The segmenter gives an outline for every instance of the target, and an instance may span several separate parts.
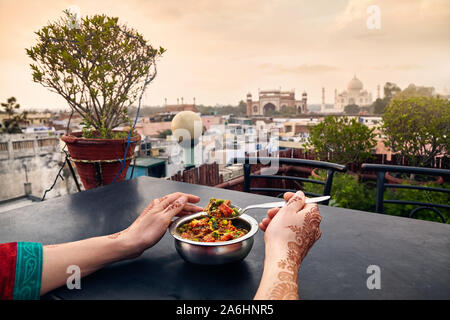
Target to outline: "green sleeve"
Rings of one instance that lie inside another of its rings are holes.
[[[39,300],[40,295],[42,275],[43,253],[42,244],[29,242],[18,242],[17,245],[16,269],[13,296],[13,300]]]

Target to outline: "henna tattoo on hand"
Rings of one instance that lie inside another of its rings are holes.
[[[182,206],[184,206],[184,203],[178,202],[180,201],[176,201],[172,203],[165,209],[166,212],[169,211],[176,209]]]
[[[322,235],[319,226],[321,221],[321,217],[317,206],[313,206],[310,210],[305,213],[304,221],[302,226],[291,225],[287,227],[293,232],[295,233],[295,242],[292,241],[288,242],[287,258],[283,259],[278,262],[278,267],[283,270],[278,273],[277,277],[278,281],[270,292],[269,299],[281,300],[290,299],[298,299],[298,272],[301,263],[309,250],[315,242]]]
[[[126,234],[124,233],[128,232],[129,229],[128,228],[126,229],[121,231],[110,235],[108,236],[107,237],[107,238],[112,239],[116,239],[121,235]]]
[[[287,202],[287,205],[295,204],[294,203],[299,201],[303,201],[304,200],[300,197],[295,195]]]
[[[55,248],[59,247],[59,244],[53,244],[51,245],[46,245],[43,247],[48,248]]]
[[[167,195],[162,197],[161,198],[155,199],[146,207],[136,220],[137,221],[141,219],[150,212],[156,205],[161,203],[162,202],[169,197]]]
[[[122,232],[118,232],[114,234],[108,236],[107,238],[112,239],[117,239],[121,233]]]

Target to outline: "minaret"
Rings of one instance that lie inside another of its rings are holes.
[[[177,105],[179,105],[179,98],[177,98]]]
[[[321,111],[322,113],[325,112],[325,89],[326,88],[322,87],[322,98]]]
[[[302,96],[302,113],[307,113],[307,95],[306,91],[303,91]]]
[[[183,100],[183,97],[181,97],[181,102],[182,106],[184,104]]]
[[[247,116],[251,116],[252,114],[252,96],[250,92],[247,95],[247,99],[246,103],[247,107],[246,108],[246,112]]]
[[[194,96],[193,98],[193,103],[194,107],[196,103],[196,98]]]
[[[337,103],[337,98],[338,100],[337,95],[337,90],[335,87],[334,94],[334,102],[333,109],[336,109]]]
[[[165,103],[165,106],[167,106],[167,98],[164,99]]]
[[[380,85],[377,85],[377,99],[380,99]]]

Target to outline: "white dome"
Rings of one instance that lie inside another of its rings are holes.
[[[347,87],[348,91],[359,91],[363,89],[363,83],[358,79],[357,79],[355,75],[354,78],[349,82]]]
[[[199,115],[191,111],[180,111],[172,120],[171,125],[172,135],[180,142],[188,138],[193,139],[193,140],[198,139],[201,135],[203,126],[201,118]]]

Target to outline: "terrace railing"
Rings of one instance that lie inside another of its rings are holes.
[[[450,170],[443,169],[416,167],[403,166],[389,165],[369,164],[366,163],[362,165],[362,170],[376,172],[377,180],[376,208],[376,212],[380,213],[384,213],[384,203],[397,204],[415,205],[419,206],[413,209],[409,215],[410,218],[413,218],[417,212],[427,209],[427,210],[431,210],[439,216],[443,223],[447,222],[438,208],[445,209],[450,209],[450,205],[449,205],[416,201],[398,200],[384,200],[384,193],[386,188],[411,189],[422,190],[430,192],[437,192],[450,193],[450,189],[431,187],[420,185],[392,184],[386,182],[385,176],[387,172],[393,172],[424,175],[439,176],[450,176]]]
[[[257,157],[248,157],[244,158],[235,158],[230,161],[234,163],[243,163],[244,179],[244,192],[280,192],[279,197],[285,192],[295,192],[298,190],[283,188],[255,188],[251,187],[251,179],[272,179],[297,181],[323,185],[324,189],[323,194],[318,194],[304,191],[305,195],[310,196],[330,195],[334,173],[337,172],[346,172],[346,166],[333,163],[314,160],[301,159],[285,158]],[[280,165],[287,165],[313,167],[327,170],[327,177],[325,181],[306,178],[303,177],[279,175],[275,174],[251,174],[251,164],[257,164],[258,160],[262,163],[273,163],[270,161],[275,161]],[[323,203],[328,205],[328,201]]]

